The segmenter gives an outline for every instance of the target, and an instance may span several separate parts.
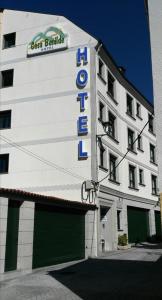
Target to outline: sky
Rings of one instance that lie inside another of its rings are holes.
[[[125,75],[146,98],[152,103],[153,101],[152,75],[151,66],[151,59],[148,23],[144,4],[144,0],[102,0],[98,1],[86,0],[82,0],[78,1],[74,0],[27,0],[0,0],[0,8],[23,10],[36,12],[47,13],[58,15],[63,15],[96,38],[102,41],[118,65],[123,66],[126,70]]]

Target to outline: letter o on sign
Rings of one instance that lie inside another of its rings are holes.
[[[77,77],[76,82],[78,87],[80,88],[84,88],[86,86],[88,79],[88,74],[86,70],[80,70],[77,75]]]

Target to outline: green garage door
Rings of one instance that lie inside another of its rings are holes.
[[[129,207],[127,208],[128,218],[128,239],[129,243],[134,243],[146,241],[148,236],[149,236],[149,226],[148,211],[144,209],[141,209],[133,207]]]
[[[36,204],[35,209],[34,233],[33,252],[33,268],[36,268],[50,265],[83,258],[85,257],[85,216],[84,212],[62,208],[55,208],[51,206],[45,205]]]
[[[13,200],[9,199],[8,208],[7,227],[6,245],[5,260],[5,272],[10,271],[16,270],[17,268],[17,260],[18,244],[18,240],[19,220],[19,216],[20,202]]]
[[[156,232],[157,239],[161,239],[161,219],[160,212],[156,211],[155,212],[155,218]]]

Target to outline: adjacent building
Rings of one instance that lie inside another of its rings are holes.
[[[7,10],[3,10],[1,14],[0,85],[0,230],[0,273],[15,270],[30,271],[31,269],[77,259],[98,256],[105,251],[117,249],[118,235],[126,232],[130,244],[147,240],[148,236],[154,236],[159,233],[159,215],[157,178],[158,172],[156,149],[156,139],[153,107],[145,98],[124,76],[124,68],[117,66],[103,44],[64,17],[58,16]]]
[[[161,196],[161,206],[162,204],[162,157],[161,153],[162,139],[162,134],[161,129],[162,125],[161,116],[162,111],[161,104],[161,96],[162,90],[161,86],[162,76],[162,43],[160,38],[161,34],[162,18],[162,3],[160,0],[154,1],[146,0],[148,1],[145,1],[147,17],[148,17],[148,21],[150,36],[151,55],[152,69],[153,83],[154,97],[155,109],[156,119],[157,127],[156,125],[157,143],[157,150],[158,160],[159,172],[158,181],[159,189]]]

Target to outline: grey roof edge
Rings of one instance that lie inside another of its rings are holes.
[[[54,196],[44,195],[36,193],[34,193],[23,190],[11,188],[4,188],[0,187],[0,197],[9,198],[14,200],[25,201],[38,202],[53,205],[57,207],[64,207],[78,209],[87,211],[90,210],[96,210],[97,208],[96,204],[86,203],[78,201],[66,200],[68,199],[61,198]]]
[[[98,41],[98,43],[96,47],[96,52],[97,50],[99,55],[108,67],[112,73],[124,88],[134,97],[149,111],[152,113],[154,112],[154,108],[152,104],[148,102],[148,101],[144,95],[142,95],[142,94],[122,73],[119,69],[116,63],[109,52],[108,51],[104,44],[103,45],[102,41]]]

